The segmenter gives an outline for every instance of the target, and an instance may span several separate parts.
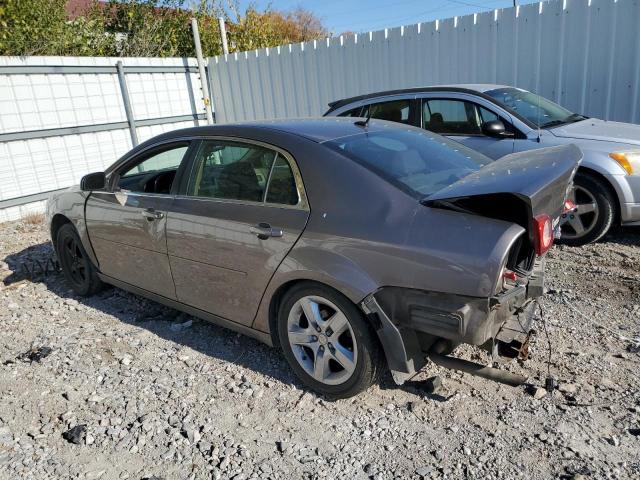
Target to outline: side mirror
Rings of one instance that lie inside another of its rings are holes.
[[[494,138],[504,138],[506,135],[506,130],[505,126],[502,121],[498,120],[488,121],[483,123],[481,127],[482,133],[487,136]]]
[[[106,178],[104,172],[98,172],[92,173],[86,175],[82,178],[80,183],[80,187],[82,191],[91,191],[104,189],[106,185]]]

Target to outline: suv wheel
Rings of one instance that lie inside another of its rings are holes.
[[[615,200],[608,187],[599,179],[590,175],[578,174],[574,180],[574,202],[576,206],[574,211],[563,214],[562,218],[561,237],[559,243],[574,246],[579,246],[594,242],[602,238],[612,225],[615,214]]]
[[[330,398],[346,398],[357,394],[365,390],[378,379],[382,368],[380,349],[372,331],[362,314],[355,305],[342,295],[325,286],[313,284],[301,284],[288,291],[281,303],[278,318],[278,335],[285,357],[293,370],[306,386]]]
[[[89,258],[73,225],[69,224],[65,224],[59,230],[56,237],[56,251],[60,265],[64,276],[76,293],[81,296],[88,296],[98,292],[104,285],[97,275],[96,269]]]

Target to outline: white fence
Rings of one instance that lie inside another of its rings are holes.
[[[374,91],[419,86],[458,83],[495,83],[513,85],[540,93],[576,112],[607,119],[640,123],[640,8],[638,0],[556,0],[479,14],[367,33],[235,54],[210,59],[212,94],[218,121],[225,122],[271,118],[322,115],[330,101]]]
[[[0,222],[16,218],[29,211],[41,209],[48,192],[75,184],[85,173],[102,170],[131,148],[134,136],[141,142],[164,131],[195,125],[203,117],[204,108],[195,60],[182,59],[31,57],[24,59],[13,57],[0,57]],[[124,78],[129,95],[132,114],[130,119],[126,115],[120,77]],[[122,60],[123,68],[121,77],[116,66]]]

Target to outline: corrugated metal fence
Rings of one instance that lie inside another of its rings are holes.
[[[380,90],[450,83],[496,83],[513,85],[537,92],[577,112],[602,118],[640,123],[640,8],[638,0],[557,0],[479,14],[361,34],[210,58],[212,96],[217,112],[217,121],[224,122],[271,118],[321,115],[333,100]]]
[[[85,173],[102,170],[131,148],[135,137],[141,142],[165,131],[194,125],[204,118],[204,109],[195,59],[30,57],[26,58],[0,57],[0,222],[17,218],[29,211],[41,209],[48,192],[75,184]],[[132,116],[128,117],[125,110],[122,79],[128,92]],[[116,65],[119,60],[123,65],[120,76]]]

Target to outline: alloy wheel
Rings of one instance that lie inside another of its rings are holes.
[[[72,281],[78,285],[83,285],[87,280],[86,264],[82,250],[78,244],[77,240],[74,237],[70,236],[63,241],[63,250],[62,255],[64,255],[64,261]]]
[[[593,194],[581,186],[574,185],[574,198],[575,208],[568,212],[563,213],[561,218],[562,224],[562,238],[571,239],[582,237],[588,234],[595,226],[599,216],[599,211],[596,199]]]
[[[319,382],[329,385],[336,385],[346,382],[351,376],[355,370],[357,362],[357,346],[354,332],[345,314],[332,302],[322,297],[313,295],[302,297],[294,304],[289,313],[287,323],[287,333],[289,342],[295,358],[305,372]]]

